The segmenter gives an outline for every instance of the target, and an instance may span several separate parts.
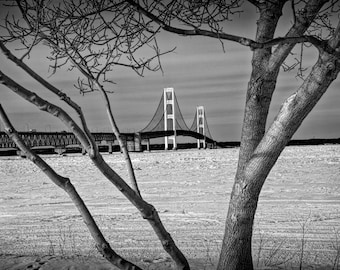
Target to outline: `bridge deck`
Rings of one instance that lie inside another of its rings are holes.
[[[33,149],[37,149],[41,150],[44,148],[49,148],[53,147],[60,152],[66,150],[66,148],[81,147],[80,143],[73,133],[65,132],[19,132],[19,134],[27,145]],[[122,138],[126,143],[129,151],[142,151],[142,141],[174,135],[176,132],[176,136],[185,136],[192,137],[196,139],[204,140],[208,143],[212,144],[216,144],[216,142],[210,138],[196,132],[188,130],[178,130],[174,131],[171,130],[167,131],[156,131],[150,132],[128,133],[121,133]],[[112,133],[92,133],[98,145],[108,145],[111,152],[116,139],[115,135]],[[13,141],[9,138],[5,132],[0,132],[0,148],[3,151],[9,151],[12,149],[17,149],[17,147]]]

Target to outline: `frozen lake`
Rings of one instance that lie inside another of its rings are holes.
[[[255,222],[253,252],[255,266],[259,257],[261,264],[279,262],[288,267],[298,263],[302,244],[301,239],[305,239],[304,263],[312,265],[332,265],[337,252],[336,245],[340,246],[340,145],[325,145],[323,146],[291,146],[286,148],[267,179],[261,194]],[[210,150],[189,150],[131,153],[131,157],[143,197],[157,208],[163,222],[179,246],[189,258],[208,259],[213,264],[217,256],[223,234],[225,218],[237,162],[238,148]],[[36,167],[28,160],[17,157],[0,157],[0,254],[41,254],[71,252],[78,254],[96,253],[91,238],[76,209],[65,192],[59,189]],[[137,260],[165,255],[158,240],[147,222],[142,219],[139,213],[95,167],[87,156],[76,155],[60,156],[42,156],[60,175],[70,178],[97,221],[113,248],[124,256]],[[118,152],[112,155],[104,154],[104,159],[126,180],[127,172],[123,158]]]

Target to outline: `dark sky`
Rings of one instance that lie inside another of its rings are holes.
[[[109,88],[115,92],[110,96],[116,120],[121,130],[129,132],[138,131],[146,126],[155,112],[165,87],[173,87],[175,91],[182,113],[188,126],[192,123],[196,108],[199,104],[205,106],[210,131],[214,139],[222,141],[239,140],[241,130],[245,100],[245,94],[250,74],[251,52],[248,48],[229,42],[224,42],[225,53],[219,41],[203,37],[182,37],[172,34],[162,34],[159,42],[161,48],[165,49],[177,48],[175,52],[162,57],[162,65],[165,73],[158,72],[146,72],[142,78],[133,72],[122,68],[113,70],[111,79],[116,83]],[[31,58],[27,62],[32,68],[64,91],[82,106],[92,131],[109,131],[109,122],[104,110],[101,98],[98,93],[93,93],[83,96],[73,87],[77,79],[77,74],[73,72],[60,71],[55,76],[50,76],[44,47],[32,52]],[[294,138],[340,138],[340,81],[337,79],[297,132]],[[17,129],[23,131],[34,129],[41,131],[54,131],[66,129],[60,121],[52,116],[40,111],[35,107],[17,96],[4,86],[0,84],[0,99],[12,122]],[[288,72],[281,72],[273,99],[268,123],[270,124],[283,101],[297,90],[303,80],[296,78],[296,70]],[[43,97],[61,104],[52,94],[47,93],[44,89],[7,60],[0,54],[0,67],[3,72],[17,81],[30,90],[35,90]],[[241,20],[235,19],[224,31],[253,38],[255,34],[256,20],[256,13],[251,9],[247,9]],[[306,67],[310,67],[316,60],[315,48],[306,52],[304,63]],[[278,29],[283,34],[289,25],[289,18],[285,18]],[[18,56],[22,53],[16,52]]]

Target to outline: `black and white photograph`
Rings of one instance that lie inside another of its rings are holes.
[[[288,269],[295,270],[340,270],[340,78],[340,0],[334,0],[81,0],[0,0],[0,270],[254,270]]]

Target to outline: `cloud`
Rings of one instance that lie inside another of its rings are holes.
[[[162,33],[159,38],[160,49],[164,51],[177,47],[175,52],[162,56],[161,61],[164,72],[145,72],[144,77],[140,77],[130,69],[114,68],[109,76],[116,84],[105,85],[107,89],[115,93],[109,95],[116,120],[122,130],[138,130],[143,128],[150,120],[156,110],[165,87],[174,87],[180,108],[187,124],[191,124],[197,105],[205,105],[211,133],[219,140],[238,140],[242,123],[246,89],[250,77],[252,52],[247,48],[231,42],[224,42],[224,50],[220,40],[203,37],[182,37],[172,34]],[[92,129],[107,130],[109,125],[102,99],[99,93],[92,93],[82,97],[73,86],[78,78],[79,72],[74,71],[58,70],[56,75],[49,77],[48,68],[49,63],[45,57],[48,53],[48,49],[44,48],[40,50],[34,50],[28,63],[36,71],[70,96],[81,105]],[[301,128],[297,136],[304,136],[309,137],[314,133],[326,136],[340,134],[339,113],[338,101],[340,84],[338,80],[333,84]],[[5,86],[0,85],[1,101],[19,127],[24,127],[28,123],[38,129],[44,130],[46,125],[52,123],[51,117],[39,112],[36,108],[9,91]],[[273,119],[283,101],[299,87],[302,81],[295,78],[296,70],[288,73],[281,72],[273,98],[269,120]],[[41,96],[61,106],[65,107],[60,100],[50,93],[8,61],[4,56],[0,56],[0,66],[2,70],[31,90],[37,91]],[[252,5],[246,5],[244,11],[241,15],[242,25],[236,14],[234,17],[235,21],[226,23],[223,27],[226,32],[253,38],[255,34],[256,20],[257,15]],[[315,50],[310,53],[305,50],[306,56],[303,63],[310,67],[315,61]],[[57,119],[53,127],[64,129]]]

